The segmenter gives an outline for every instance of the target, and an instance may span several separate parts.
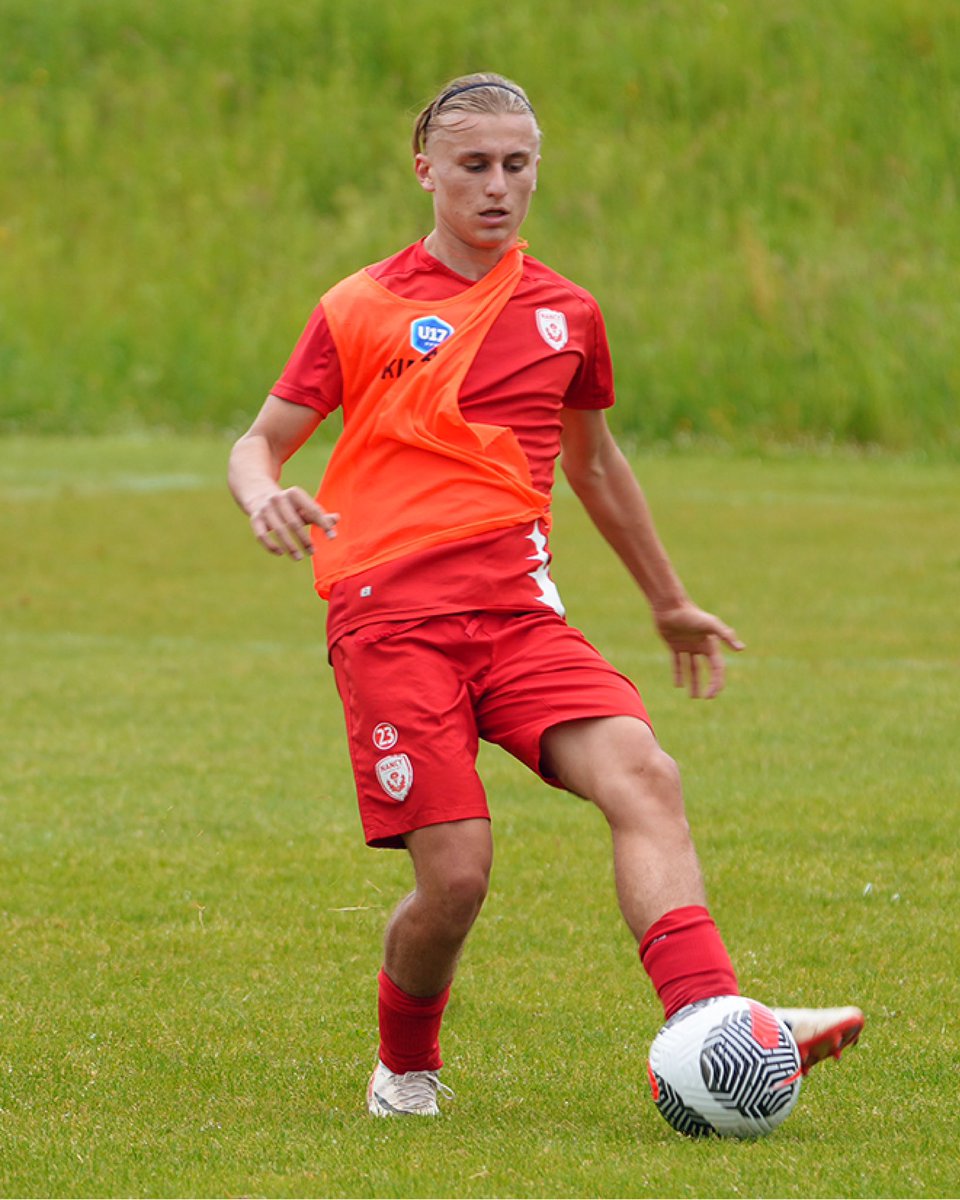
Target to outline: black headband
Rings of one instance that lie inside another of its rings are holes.
[[[529,101],[523,93],[516,88],[496,81],[474,82],[456,88],[440,97],[433,107],[433,113],[438,112],[443,105],[456,96],[468,91],[486,88],[498,88],[509,92],[520,98],[533,114],[533,108]]]

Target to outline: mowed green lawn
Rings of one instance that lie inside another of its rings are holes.
[[[0,1192],[5,1195],[528,1196],[950,1196],[960,1189],[957,872],[960,699],[960,481],[955,468],[851,457],[756,459],[680,454],[636,460],[666,539],[691,592],[734,624],[748,644],[718,701],[694,704],[675,690],[642,601],[562,488],[556,501],[555,572],[573,619],[641,685],[665,745],[680,761],[714,908],[749,995],[780,1004],[861,1003],[869,1018],[861,1046],[812,1075],[788,1124],[762,1143],[688,1142],[670,1132],[649,1101],[644,1059],[661,1014],[615,908],[603,821],[582,803],[545,788],[499,752],[483,752],[499,847],[491,896],[467,951],[445,1028],[446,1080],[458,1094],[439,1121],[376,1122],[364,1115],[363,1092],[375,1052],[375,984],[383,920],[410,881],[404,855],[366,850],[359,834],[336,694],[324,658],[322,605],[313,598],[306,566],[268,559],[253,542],[222,481],[228,445],[217,440],[4,440],[0,445],[2,690],[0,694]],[[312,485],[322,453],[307,449],[289,478]]]

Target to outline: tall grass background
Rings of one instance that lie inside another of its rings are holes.
[[[477,68],[502,70],[527,86],[545,132],[541,185],[526,230],[532,252],[595,291],[607,315],[619,383],[618,430],[648,442],[698,437],[740,446],[841,441],[954,458],[960,451],[957,263],[960,259],[960,5],[939,0],[596,0],[536,0],[505,6],[334,0],[3,0],[0,23],[0,432],[237,430],[270,388],[317,297],[341,275],[418,237],[429,227],[430,211],[409,170],[409,127],[414,113],[446,78]]]

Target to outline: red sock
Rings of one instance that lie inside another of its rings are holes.
[[[714,996],[740,994],[736,974],[719,932],[707,909],[701,906],[688,906],[673,910],[660,917],[645,934],[640,946],[640,957],[664,1007],[666,1020],[685,1005]]]
[[[380,1059],[389,1070],[397,1074],[404,1074],[411,1071],[438,1070],[443,1064],[440,1054],[439,1033],[444,1011],[450,995],[450,986],[436,996],[423,998],[410,995],[399,988],[382,969],[378,975],[379,999]]]

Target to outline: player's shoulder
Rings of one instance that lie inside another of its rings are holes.
[[[425,256],[419,243],[415,243],[373,263],[367,265],[341,280],[330,289],[323,299],[345,294],[351,294],[362,280],[372,279],[394,294],[409,299],[430,299],[430,289],[436,285],[430,262]]]
[[[378,280],[398,274],[403,274],[424,269],[424,265],[419,243],[406,246],[382,259],[367,265],[365,271]]]
[[[524,263],[523,280],[526,285],[553,291],[559,296],[564,295],[579,302],[593,311],[599,311],[598,301],[589,290],[563,275],[533,256],[524,253]]]

